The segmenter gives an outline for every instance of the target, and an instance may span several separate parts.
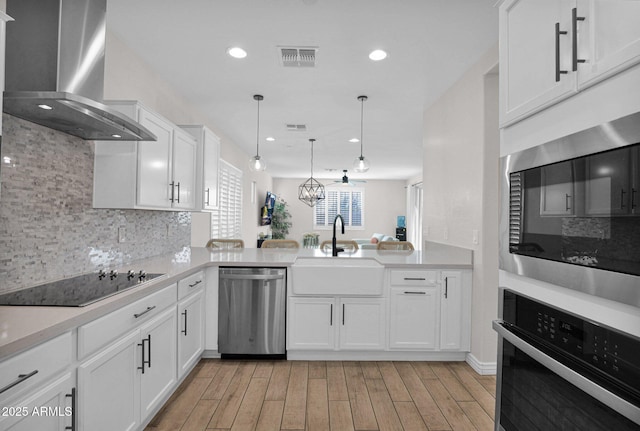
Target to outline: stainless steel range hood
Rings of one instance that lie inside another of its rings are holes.
[[[8,114],[88,140],[156,140],[155,136],[144,127],[102,103],[104,88],[104,62],[106,31],[106,0],[7,0],[7,12],[15,21],[7,25],[6,50],[6,72],[3,110]]]

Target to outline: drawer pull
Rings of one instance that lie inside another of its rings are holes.
[[[138,313],[134,314],[134,318],[138,318],[151,311],[157,307],[155,306],[149,306],[151,307],[147,307],[146,310],[140,313]]]
[[[422,291],[404,291],[404,294],[416,294],[423,295],[427,293],[423,291]]]
[[[76,389],[75,387],[71,389],[71,394],[65,394],[66,396],[71,398],[72,411],[71,418],[71,425],[65,427],[65,430],[76,431]]]
[[[38,369],[33,371],[27,374],[22,374],[18,375],[18,378],[12,382],[1,389],[0,390],[0,394],[4,393],[5,392],[15,386],[19,384],[38,373]]]
[[[202,282],[202,280],[198,280],[192,284],[189,284],[189,287],[192,287],[190,288],[194,287]]]
[[[424,281],[427,279],[423,277],[404,277],[404,280],[407,281]]]

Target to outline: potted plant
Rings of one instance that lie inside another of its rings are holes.
[[[277,200],[274,206],[271,223],[272,235],[273,239],[285,239],[286,235],[289,233],[289,229],[292,224],[289,220],[291,216],[286,207],[286,202],[283,200]]]

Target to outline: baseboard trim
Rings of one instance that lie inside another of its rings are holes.
[[[495,375],[497,371],[497,362],[482,362],[477,359],[471,352],[466,355],[466,361],[478,374],[483,375]]]
[[[287,353],[287,360],[335,360],[339,361],[343,360],[350,361],[465,361],[466,352],[431,352],[397,351],[312,351],[290,350]]]

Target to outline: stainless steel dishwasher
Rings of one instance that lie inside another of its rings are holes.
[[[248,355],[267,355],[271,357],[286,358],[285,333],[286,286],[286,268],[238,268],[222,267],[219,275],[218,349],[223,358],[227,358]]]

